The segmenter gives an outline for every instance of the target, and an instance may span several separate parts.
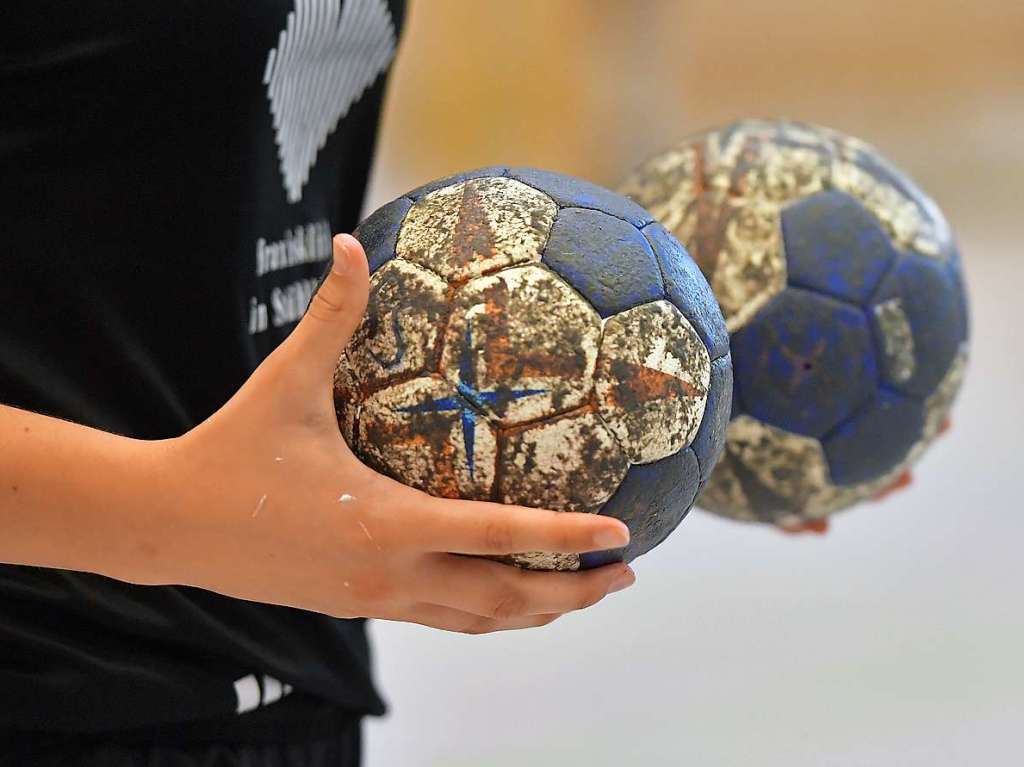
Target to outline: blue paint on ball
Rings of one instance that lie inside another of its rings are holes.
[[[567,208],[558,212],[541,260],[583,295],[603,318],[644,303],[664,298],[660,269],[651,247],[637,228],[627,222],[599,211],[582,208]]]
[[[790,287],[774,298],[743,328],[732,337],[732,355],[737,385],[746,412],[757,419],[798,434],[818,438],[842,421],[872,396],[876,386],[878,374],[872,337],[863,311],[838,300],[809,291]]]
[[[904,460],[911,448],[921,436],[924,424],[924,408],[921,401],[880,387],[873,399],[824,438],[822,442],[832,481],[839,485],[852,485],[877,479]]]
[[[789,284],[795,286],[817,291],[861,305],[867,301],[883,276],[897,257],[897,253],[878,221],[859,201],[844,193],[834,191],[818,192],[791,204],[782,211],[781,221]]]
[[[701,337],[713,361],[729,353],[729,336],[720,308],[714,295],[699,267],[680,242],[659,223],[653,223],[643,228],[642,232],[652,248],[659,263],[663,277],[666,296],[686,318]]]
[[[626,548],[580,554],[581,569],[588,569],[619,561],[629,562],[660,544],[679,524],[693,505],[700,483],[699,463],[691,448],[687,448],[653,463],[632,465],[615,493],[602,507],[599,514],[616,518],[624,522],[630,530],[630,542]]]

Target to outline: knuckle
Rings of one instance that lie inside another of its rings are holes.
[[[489,617],[500,619],[504,619],[519,616],[525,613],[527,606],[527,600],[525,595],[519,591],[514,589],[509,589],[500,593],[494,602]]]
[[[339,291],[334,290],[329,278],[314,295],[308,310],[309,314],[319,319],[332,319],[345,308]]]

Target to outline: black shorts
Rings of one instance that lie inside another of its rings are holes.
[[[296,693],[278,704],[243,715],[181,725],[139,728],[99,734],[63,734],[0,730],[0,767],[358,767],[361,762],[361,717],[333,706],[304,700]]]

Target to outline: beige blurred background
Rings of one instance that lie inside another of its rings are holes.
[[[924,458],[910,491],[837,517],[826,537],[794,539],[694,512],[667,543],[637,562],[638,586],[540,631],[472,638],[375,623],[379,669],[393,713],[369,732],[368,765],[510,765],[538,767],[588,765],[909,765],[1020,764],[1024,718],[1024,517],[1019,489],[1024,465],[1015,433],[1024,425],[1019,382],[1024,378],[1024,330],[1020,327],[1024,185],[1024,5],[1020,0],[816,2],[811,0],[614,2],[610,0],[413,0],[393,77],[368,210],[432,178],[485,164],[523,164],[561,170],[613,187],[632,165],[690,132],[746,116],[790,117],[828,125],[867,140],[916,178],[946,211],[964,251],[972,309],[973,359],[950,434]]]

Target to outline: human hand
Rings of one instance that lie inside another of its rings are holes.
[[[331,385],[336,362],[363,315],[368,297],[368,267],[361,244],[348,234],[334,238],[334,266],[297,327],[220,410],[182,437],[158,443],[160,477],[153,482],[164,490],[163,537],[145,580],[197,586],[235,597],[307,609],[338,617],[370,617],[413,622],[447,630],[476,633],[544,625],[565,612],[585,607],[634,582],[630,567],[618,563],[581,573],[533,572],[470,555],[499,555],[520,551],[579,552],[624,547],[629,535],[625,525],[609,517],[432,497],[372,471],[355,457],[339,433]]]

